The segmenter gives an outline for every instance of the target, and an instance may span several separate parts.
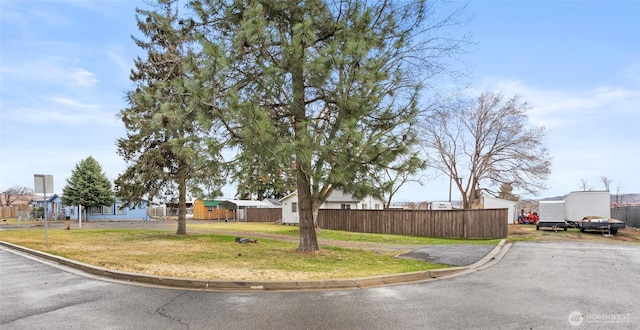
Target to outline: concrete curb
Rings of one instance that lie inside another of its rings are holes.
[[[82,271],[88,274],[126,282],[182,289],[219,291],[249,291],[253,292],[266,291],[330,290],[338,290],[357,289],[420,282],[457,276],[488,268],[499,261],[506,253],[511,244],[506,244],[504,238],[486,257],[469,266],[415,272],[350,279],[309,280],[299,281],[238,281],[204,280],[150,275],[113,270],[84,263],[6,242],[0,240],[0,245]]]

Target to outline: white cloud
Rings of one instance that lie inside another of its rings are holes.
[[[0,67],[0,73],[11,76],[10,79],[32,82],[38,84],[61,84],[70,87],[91,87],[97,84],[99,81],[94,73],[86,69],[68,64],[65,60],[60,57],[41,57],[33,59],[27,60],[22,59],[20,63],[13,64],[4,62]]]
[[[12,162],[6,162],[2,164],[2,173],[0,173],[0,188],[17,185],[29,187],[33,185],[33,173],[41,173],[53,175],[54,179],[54,192],[60,193],[72,171],[80,161],[90,156],[94,157],[98,161],[107,177],[113,180],[126,168],[126,163],[116,154],[114,145],[106,144],[102,146],[80,146],[62,149],[56,148],[47,148],[41,149],[35,152],[29,148],[17,148],[11,152],[12,158]],[[46,159],[46,162],[38,162],[30,161],[35,158],[40,159]]]
[[[116,126],[120,125],[111,107],[103,105],[88,103],[81,100],[57,96],[45,96],[47,97],[38,98],[26,104],[18,104],[4,103],[3,107],[11,110],[3,112],[3,122],[12,122],[44,125],[55,124],[81,125],[86,124],[105,126]]]
[[[527,85],[521,81],[506,79],[488,79],[481,86],[481,91],[502,91],[506,96],[519,95],[532,107],[529,113],[530,120],[536,125],[542,125],[551,129],[559,129],[569,126],[574,126],[576,122],[584,122],[586,118],[593,122],[593,117],[612,118],[620,114],[631,114],[640,119],[640,111],[637,110],[640,103],[640,88],[633,89],[628,87],[610,86],[598,86],[588,90],[579,91],[571,90],[553,90]]]

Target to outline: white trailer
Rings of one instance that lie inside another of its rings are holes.
[[[575,191],[564,196],[565,205],[564,218],[571,226],[576,226],[584,217],[591,216],[608,219],[611,217],[610,198],[610,191]]]
[[[542,227],[563,228],[566,232],[568,225],[565,219],[565,200],[539,200],[539,220],[536,224],[536,229],[538,230]]]

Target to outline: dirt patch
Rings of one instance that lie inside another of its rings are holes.
[[[519,225],[509,225],[508,230],[508,239],[512,241],[528,240],[539,241],[564,241],[562,240],[577,241],[604,242],[629,243],[640,244],[640,229],[632,227],[622,229],[615,235],[606,235],[600,231],[595,231],[581,232],[576,228],[570,228],[566,231],[561,229],[557,231],[549,228],[541,228],[537,231],[535,225]]]

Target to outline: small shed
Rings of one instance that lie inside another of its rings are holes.
[[[196,199],[193,204],[193,220],[221,220],[233,218],[234,213],[230,210],[221,208],[219,204],[226,200],[212,200]]]
[[[299,224],[298,196],[297,192],[294,192],[286,196],[279,200],[282,205],[282,220],[283,224]]]
[[[484,193],[483,200],[484,198],[484,204],[483,209],[501,209],[505,208],[508,209],[508,216],[507,218],[508,224],[512,224],[516,223],[517,219],[517,202],[515,201],[507,200],[494,197]]]

